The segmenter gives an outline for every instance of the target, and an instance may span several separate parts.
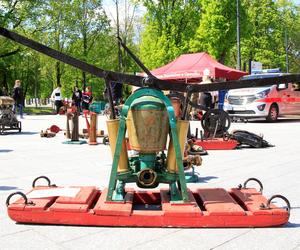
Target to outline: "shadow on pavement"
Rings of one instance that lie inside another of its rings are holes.
[[[15,190],[20,189],[18,187],[12,186],[0,186],[0,191],[4,191]]]
[[[27,132],[13,133],[7,133],[7,135],[12,135],[16,136],[21,135],[34,135],[39,133],[37,132],[33,132],[25,131]]]
[[[293,223],[289,222],[283,227],[288,228],[299,228],[300,227],[300,223]]]
[[[14,150],[6,149],[0,149],[0,153],[8,153],[13,151]]]
[[[217,179],[219,177],[214,176],[210,176],[200,177],[198,175],[198,182],[201,183],[207,183],[211,180],[213,179]]]

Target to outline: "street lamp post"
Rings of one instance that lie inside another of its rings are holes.
[[[240,21],[239,4],[239,0],[236,0],[236,8],[237,24],[237,69],[240,70],[241,70],[241,64],[240,47]]]

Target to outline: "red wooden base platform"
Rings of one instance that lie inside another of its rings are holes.
[[[30,204],[24,205],[24,198],[20,198],[15,202],[8,206],[8,214],[12,220],[22,223],[39,224],[61,224],[66,225],[143,227],[185,227],[189,228],[210,227],[262,227],[279,226],[288,222],[289,214],[287,210],[276,207],[272,203],[269,209],[261,209],[261,203],[266,204],[267,200],[261,193],[252,188],[244,188],[240,189],[234,188],[229,191],[219,188],[209,189],[205,188],[189,191],[191,203],[185,204],[171,203],[169,195],[167,190],[147,191],[135,191],[132,189],[127,189],[126,198],[126,202],[105,202],[107,190],[101,191],[94,187],[79,187],[80,190],[75,197],[55,197],[32,199],[28,200]],[[45,189],[54,187],[37,187],[33,189]]]
[[[235,140],[230,139],[226,140],[225,140],[222,138],[213,138],[215,139],[199,140],[195,140],[195,144],[202,147],[203,149],[208,150],[231,150],[236,148],[238,144],[239,143]]]

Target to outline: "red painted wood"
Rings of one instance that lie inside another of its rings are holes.
[[[80,191],[78,193],[75,198],[69,197],[58,197],[55,202],[49,209],[54,212],[65,212],[82,213],[87,212],[89,208],[93,202],[95,198],[100,191],[98,190],[94,187],[80,187]]]
[[[236,140],[228,139],[230,140],[223,140],[223,138],[217,138],[213,139],[206,140],[200,141],[202,140],[197,140],[196,139],[195,144],[202,147],[203,149],[208,150],[231,150],[236,148],[238,144]]]
[[[105,189],[101,194],[101,191],[95,189],[91,196],[84,192],[85,196],[90,196],[86,204],[74,203],[60,203],[56,202],[48,207],[44,205],[43,209],[32,210],[26,205],[23,210],[16,210],[15,208],[20,202],[19,200],[8,207],[8,214],[10,218],[18,222],[25,223],[50,224],[96,226],[152,227],[193,227],[197,228],[202,227],[265,227],[282,225],[288,222],[288,215],[284,209],[276,208],[276,212],[272,210],[263,210],[263,213],[256,213],[250,210],[258,207],[258,202],[260,202],[263,196],[258,199],[257,191],[248,189],[237,192],[236,188],[231,190],[233,197],[235,194],[246,202],[239,206],[240,201],[236,202],[225,189],[199,189],[194,192],[189,192],[191,200],[191,204],[179,204],[171,203],[169,196],[166,190],[156,191],[142,191],[127,190],[126,200],[125,203],[113,202],[105,202]],[[153,201],[152,205],[157,203],[161,205],[161,210],[144,210],[134,209],[136,204],[146,204]],[[61,206],[59,211],[52,208],[57,206]],[[202,204],[207,211],[201,211]],[[242,210],[244,206],[246,211]]]
[[[173,203],[170,200],[169,190],[161,190],[160,195],[161,193],[162,209],[163,210],[165,215],[172,216],[177,216],[188,217],[192,216],[197,217],[202,216],[202,213],[191,191],[189,191],[189,198],[191,202],[189,203],[181,204],[183,203]]]
[[[279,208],[275,206],[275,205],[271,203],[270,205],[271,209],[261,209],[261,204],[267,205],[267,198],[263,196],[260,192],[253,188],[249,188],[241,189],[233,188],[232,187],[231,192],[240,202],[244,204],[247,209],[255,215],[270,214],[288,216],[288,212],[284,209]]]
[[[216,188],[214,189],[198,189],[197,192],[202,200],[206,210],[208,211],[210,215],[244,215],[246,214],[243,208],[239,206],[235,200],[230,196],[226,190],[220,188]]]
[[[10,205],[10,209],[19,210],[25,210],[29,211],[34,210],[44,210],[50,206],[54,201],[57,197],[53,197],[34,199],[29,199],[29,201],[34,202],[32,203],[34,204],[25,206],[24,204],[24,200],[22,197],[20,198]],[[50,187],[46,186],[37,186],[25,194],[27,195],[33,191],[36,190],[44,189],[48,189]]]
[[[130,216],[132,211],[133,195],[134,194],[133,190],[127,190],[127,192],[125,196],[125,202],[106,202],[106,199],[108,190],[104,189],[98,201],[93,209],[96,215],[100,215],[119,216]]]
[[[76,196],[77,197],[58,197],[58,200],[57,198],[56,203],[60,203],[69,204],[69,203],[76,204],[85,204],[89,201],[91,197],[94,193],[94,190],[96,190],[96,187],[91,186],[83,187],[74,186],[71,188],[80,188],[80,190]]]

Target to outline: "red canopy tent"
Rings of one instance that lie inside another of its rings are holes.
[[[187,54],[181,55],[173,61],[162,67],[152,70],[151,73],[155,76],[160,79],[167,80],[176,80],[182,82],[197,82],[201,81],[203,75],[203,71],[207,68],[210,72],[210,77],[215,79],[218,78],[224,78],[227,80],[236,80],[248,73],[241,71],[226,66],[218,62],[214,59],[208,54],[204,52],[201,53]]]

